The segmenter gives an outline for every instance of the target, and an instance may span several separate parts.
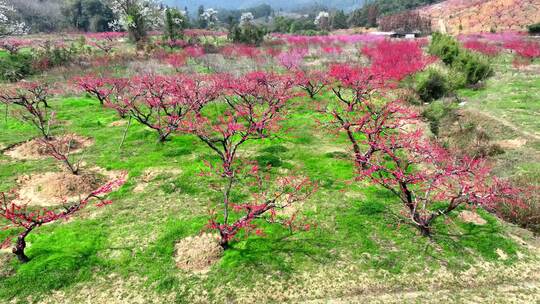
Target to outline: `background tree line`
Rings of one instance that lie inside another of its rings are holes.
[[[52,32],[71,29],[75,30],[97,32],[106,31],[110,30],[109,23],[113,21],[114,17],[113,13],[103,0],[8,0],[9,4],[14,7],[17,13],[27,26],[30,32]]]
[[[326,11],[330,13],[328,29],[345,29],[351,27],[376,27],[383,16],[437,2],[439,0],[369,0],[363,6],[353,11],[347,12],[343,10],[332,10],[319,4],[308,6],[289,12],[274,9],[271,5],[263,4],[251,8],[239,9],[218,9],[213,12],[201,5],[196,11],[189,12],[185,7],[186,23],[189,27],[204,28],[214,27],[231,28],[238,24],[242,15],[249,12],[253,15],[254,23],[265,27],[267,32],[296,33],[310,34],[322,30],[313,22],[320,11]],[[89,32],[100,32],[113,30],[111,25],[116,18],[108,0],[7,0],[27,26],[28,30],[33,33],[44,32],[52,32],[69,30]],[[210,21],[202,17],[206,13],[214,14],[209,17],[216,19]]]

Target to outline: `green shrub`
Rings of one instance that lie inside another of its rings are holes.
[[[441,101],[437,101],[432,103],[427,107],[425,109],[422,113],[423,117],[428,120],[431,132],[438,137],[441,123],[443,119],[453,114],[456,108],[456,104]]]
[[[492,76],[494,72],[487,59],[481,55],[469,51],[463,50],[460,54],[455,62],[454,61],[453,67],[464,74],[467,85],[474,85]]]
[[[420,76],[419,80],[417,81],[417,85],[416,90],[418,95],[423,102],[431,102],[435,100],[439,99],[447,95],[451,90],[451,86],[449,81],[446,75],[439,71],[435,69],[429,69],[425,74]]]
[[[309,30],[302,30],[304,31],[300,31],[296,32],[296,34],[306,36],[324,36],[328,35],[328,33],[327,31]]]
[[[168,8],[165,12],[165,26],[164,37],[169,40],[183,39],[183,32],[186,27],[188,22],[184,14],[179,10],[175,8]]]
[[[32,54],[19,52],[15,54],[9,54],[0,58],[0,80],[5,80],[14,82],[22,79],[28,76],[33,74],[35,71],[33,67],[33,58]]]
[[[404,88],[398,92],[398,98],[403,101],[409,104],[415,105],[419,105],[423,104],[415,89],[413,88]]]
[[[236,24],[231,30],[229,34],[229,39],[236,43],[240,43],[254,45],[260,45],[264,41],[264,37],[266,34],[266,28],[252,24],[246,24],[241,26]]]
[[[17,81],[29,76],[46,70],[53,67],[67,65],[72,63],[77,59],[79,55],[90,52],[90,49],[85,46],[84,37],[66,46],[59,46],[55,45],[50,42],[46,42],[42,50],[38,51],[34,50],[31,52],[20,52],[13,54],[4,53],[0,57],[0,80]]]
[[[448,79],[449,83],[450,90],[453,91],[464,87],[467,85],[466,76],[463,72],[456,69],[449,69],[446,78]]]
[[[434,33],[432,36],[432,40],[429,46],[428,52],[433,55],[438,57],[447,65],[452,65],[458,57],[460,55],[461,49],[459,42],[451,36],[438,33]]]
[[[529,34],[537,35],[540,34],[540,23],[536,23],[536,24],[529,25],[528,28]]]
[[[46,60],[47,64],[46,68],[61,66],[66,64],[72,62],[75,54],[79,51],[76,45],[72,44],[70,47],[56,46],[48,41],[44,45],[43,51],[38,54],[41,60]]]
[[[458,81],[454,81],[454,88],[458,88],[467,85],[475,85],[493,75],[493,71],[488,60],[483,55],[472,52],[461,47],[458,41],[454,38],[448,35],[444,35],[439,33],[434,33],[429,48],[429,53],[438,56],[446,65],[451,67],[454,71],[462,74],[462,80],[459,76]]]

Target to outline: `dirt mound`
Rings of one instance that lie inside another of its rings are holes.
[[[48,146],[43,143],[41,138],[36,138],[14,146],[8,149],[5,154],[15,159],[32,160],[41,159],[50,157],[49,153],[50,149]],[[72,134],[52,139],[50,143],[58,147],[61,152],[78,153],[83,149],[92,145],[93,141],[92,139]]]
[[[178,169],[155,168],[149,168],[145,170],[140,178],[140,181],[134,189],[135,194],[136,193],[143,193],[153,180],[154,181],[160,174],[165,174],[178,175],[182,173],[182,170]]]
[[[526,144],[527,144],[527,140],[525,139],[517,138],[519,139],[505,140],[501,140],[496,143],[501,147],[505,149],[516,149],[520,148]]]
[[[486,220],[481,217],[475,212],[464,210],[459,214],[459,218],[463,221],[467,223],[471,223],[477,225],[484,225],[488,222]]]
[[[50,206],[63,204],[65,200],[77,199],[82,196],[88,194],[103,184],[105,179],[93,173],[82,173],[79,175],[74,175],[68,172],[50,172],[41,174],[20,177],[17,181],[20,185],[18,193],[19,197],[18,201],[22,204],[26,204],[36,206]]]
[[[112,127],[118,127],[127,125],[128,122],[125,120],[120,120],[112,122],[107,126]]]
[[[196,273],[203,274],[208,272],[213,264],[221,258],[223,251],[222,247],[219,244],[219,238],[215,235],[206,233],[199,236],[186,238],[177,243],[175,247],[175,261],[178,268]]]
[[[17,180],[18,186],[18,204],[26,204],[30,206],[49,206],[60,205],[68,201],[72,201],[77,200],[90,193],[109,181],[119,178],[123,174],[120,172],[107,172],[98,168],[83,171],[80,175],[74,175],[69,172],[51,172],[32,175],[26,175],[21,177]]]

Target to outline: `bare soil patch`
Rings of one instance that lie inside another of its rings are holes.
[[[13,255],[11,252],[11,248],[8,248],[0,250],[0,278],[2,277],[6,277],[12,274],[13,272],[13,268],[9,265]]]
[[[501,140],[496,142],[501,148],[508,149],[517,149],[523,147],[526,143],[527,145],[527,140],[522,138],[516,138],[518,139],[505,140]]]
[[[100,169],[94,168],[95,169],[82,171],[79,175],[75,175],[70,172],[51,172],[22,176],[17,180],[18,186],[18,198],[17,203],[32,206],[48,206],[61,205],[67,201],[71,201],[79,199],[95,190],[107,182],[119,177],[121,173],[117,172],[104,172]]]
[[[47,304],[83,303],[102,304],[150,304],[175,303],[175,294],[167,294],[163,293],[157,294],[145,287],[145,279],[140,277],[132,276],[128,278],[116,274],[112,274],[107,276],[95,278],[90,285],[88,282],[78,283],[75,287],[68,290],[53,290],[50,295],[32,303]]]
[[[113,122],[108,125],[110,127],[118,127],[127,125],[128,122],[124,120],[118,120]]]
[[[219,243],[218,235],[206,233],[201,235],[193,237],[188,237],[178,242],[175,246],[175,258],[176,266],[180,269],[200,274],[203,274],[208,272],[213,264],[217,262],[221,257],[223,253],[223,250]]]
[[[535,132],[530,132],[525,130],[520,126],[517,125],[512,122],[509,121],[490,113],[483,111],[479,110],[475,110],[475,114],[479,114],[500,124],[510,129],[516,133],[521,135],[522,137],[526,137],[531,138],[535,140],[540,140],[540,135],[539,135]]]
[[[467,223],[471,223],[477,225],[483,225],[487,224],[487,221],[481,217],[475,212],[467,210],[465,210],[460,213],[458,217],[463,221]]]
[[[182,173],[182,170],[178,169],[156,168],[150,168],[145,170],[140,178],[140,181],[134,189],[135,194],[136,193],[140,193],[144,192],[151,182],[155,180],[159,175],[164,174],[178,175]]]
[[[15,159],[28,160],[35,160],[50,157],[49,148],[41,142],[41,138],[36,138],[16,145],[8,149],[5,154]],[[73,134],[64,135],[64,136],[52,139],[51,143],[59,148],[60,151],[67,153],[77,153],[90,146],[94,144],[93,139]],[[65,144],[70,141],[70,145]]]

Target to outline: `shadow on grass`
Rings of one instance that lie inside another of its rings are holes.
[[[357,203],[350,207],[341,209],[336,218],[337,228],[336,235],[346,236],[340,244],[350,249],[354,256],[361,258],[367,254],[366,265],[374,269],[382,269],[395,273],[428,267],[433,263],[448,265],[453,269],[461,269],[480,260],[487,261],[500,261],[501,251],[509,257],[504,262],[510,263],[515,260],[518,248],[517,244],[503,235],[503,228],[496,218],[484,211],[479,210],[480,215],[487,221],[485,225],[477,225],[463,222],[457,218],[458,212],[452,213],[452,223],[445,222],[442,218],[435,223],[433,236],[431,240],[420,235],[418,231],[409,220],[398,213],[399,208],[389,201],[394,198],[380,192],[369,195],[370,199]]]
[[[464,223],[456,220],[454,229],[451,230],[448,225],[446,225],[440,221],[436,224],[433,240],[451,255],[469,255],[478,256],[487,260],[498,260],[500,257],[496,250],[501,250],[511,257],[515,256],[518,248],[516,243],[502,235],[502,227],[492,215],[484,216],[483,218],[488,222],[484,225],[477,225],[470,223]]]
[[[235,244],[229,249],[225,253],[219,266],[219,273],[236,277],[240,274],[245,272],[246,276],[251,271],[266,273],[278,273],[283,276],[287,276],[295,272],[307,264],[324,264],[325,262],[332,261],[334,256],[331,251],[335,244],[332,240],[316,231],[310,232],[297,232],[292,234],[280,227],[274,227],[274,229],[266,229],[268,235],[264,237],[258,237],[252,236],[246,240]]]
[[[41,231],[36,230],[37,234],[31,234],[28,239],[29,243],[27,253],[31,260],[25,264],[20,264],[12,258],[15,271],[13,275],[0,279],[0,299],[11,299],[15,297],[23,299],[30,295],[45,294],[58,289],[67,287],[82,281],[89,280],[97,270],[109,267],[108,262],[97,254],[107,246],[107,230],[95,221],[87,221],[82,223],[77,222],[58,226],[51,229],[47,227],[42,227]]]
[[[174,218],[169,218],[163,228],[155,243],[148,248],[141,251],[137,252],[136,257],[132,260],[128,272],[124,273],[127,277],[133,273],[139,273],[148,279],[146,284],[152,284],[158,292],[169,291],[176,288],[181,284],[189,284],[189,278],[178,276],[179,272],[174,263],[174,251],[175,243],[183,238],[199,234],[207,222],[207,218],[203,217],[198,217],[187,220]]]
[[[187,291],[192,284],[200,284],[219,285],[229,281],[241,281],[247,284],[258,280],[253,280],[253,275],[278,274],[285,277],[310,264],[323,264],[328,261],[332,261],[334,256],[330,251],[335,247],[336,243],[318,230],[290,234],[288,230],[278,225],[262,224],[266,236],[260,237],[252,235],[246,239],[241,235],[224,254],[220,262],[214,266],[207,279],[189,275],[178,275],[182,272],[174,266],[174,245],[179,239],[199,234],[207,222],[207,217],[198,217],[193,219],[186,220],[170,219],[164,227],[164,231],[153,246],[141,252],[132,266],[133,271],[139,272],[149,279],[147,284],[152,284],[159,291],[179,290],[178,286],[183,286],[182,290]]]

